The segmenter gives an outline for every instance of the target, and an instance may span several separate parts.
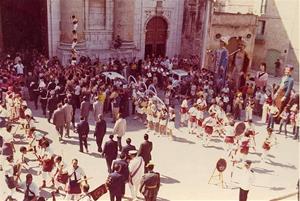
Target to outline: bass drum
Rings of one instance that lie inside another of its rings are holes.
[[[236,136],[240,136],[241,135],[245,132],[246,128],[246,126],[244,122],[237,122],[234,127],[235,135]]]

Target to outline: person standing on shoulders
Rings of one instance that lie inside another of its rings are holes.
[[[155,201],[157,198],[158,193],[160,186],[160,175],[158,172],[154,172],[153,169],[154,169],[154,165],[150,163],[147,164],[146,167],[148,171],[148,173],[147,173],[142,177],[140,187],[140,192],[144,195],[145,199],[145,201]]]
[[[264,62],[260,64],[260,71],[257,71],[255,78],[255,88],[259,88],[258,87],[263,90],[266,88],[268,80],[268,73],[266,71],[266,62],[265,64]]]
[[[98,121],[96,123],[94,135],[95,138],[96,136],[96,141],[98,148],[98,152],[102,153],[102,143],[104,136],[106,132],[106,122],[103,118],[102,114],[99,114],[98,117]]]

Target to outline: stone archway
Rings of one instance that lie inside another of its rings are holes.
[[[154,55],[157,56],[165,56],[166,52],[167,35],[168,31],[168,25],[166,21],[163,17],[160,17],[156,16],[149,20],[149,21],[146,26],[146,30],[145,49],[145,57]]]

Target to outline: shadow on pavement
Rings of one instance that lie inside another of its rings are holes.
[[[293,165],[288,165],[276,162],[275,162],[271,160],[268,161],[271,161],[266,163],[270,163],[268,164],[279,167],[288,168],[292,169],[296,169],[297,168]]]
[[[181,182],[173,178],[163,175],[161,175],[160,179],[161,183],[166,184],[170,184],[179,183]]]
[[[252,168],[252,169],[255,173],[262,174],[266,174],[273,175],[271,173],[275,172],[273,171],[275,170],[270,170],[263,168]]]
[[[191,144],[195,144],[195,142],[187,140],[187,139],[175,136],[173,136],[174,141],[185,143]]]

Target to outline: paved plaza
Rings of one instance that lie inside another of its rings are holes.
[[[174,141],[167,137],[160,137],[150,133],[150,139],[153,143],[153,149],[152,156],[156,171],[160,172],[161,176],[161,187],[159,193],[159,200],[237,200],[239,191],[236,187],[239,175],[237,170],[233,176],[233,181],[229,183],[229,179],[228,172],[224,171],[224,179],[227,184],[224,189],[219,185],[208,184],[208,180],[212,174],[216,164],[216,161],[224,156],[223,144],[222,139],[215,137],[207,147],[203,147],[199,139],[194,135],[188,134],[187,128],[178,128],[178,123]],[[262,144],[266,134],[266,126],[260,123],[256,123],[256,130],[259,134],[256,136],[257,154],[250,150],[249,159],[253,161],[252,167],[255,173],[255,180],[254,185],[249,193],[249,200],[268,200],[291,193],[296,192],[296,185],[299,175],[299,144],[290,135],[287,139],[282,135],[277,135],[278,140],[278,144],[271,148],[269,158],[269,162],[261,163],[259,158],[262,151]],[[90,118],[91,128],[91,133],[88,140],[90,153],[80,153],[77,133],[71,133],[71,138],[65,139],[62,144],[58,142],[58,136],[53,125],[48,123],[46,119],[42,116],[41,111],[32,110],[36,117],[38,130],[47,133],[47,137],[53,141],[51,147],[57,154],[61,154],[66,163],[70,165],[73,158],[79,158],[79,164],[91,179],[88,182],[93,189],[105,182],[108,174],[105,161],[97,151],[96,141],[93,137],[94,125],[92,118]],[[143,136],[146,130],[142,122],[135,120],[131,118],[127,118],[128,126],[127,132],[123,140],[124,144],[127,137],[132,138],[132,144],[138,148],[140,144],[143,140]],[[104,139],[105,142],[112,130],[113,125],[109,116],[105,116],[108,126],[108,132]],[[0,194],[0,200],[4,200],[3,193],[7,190],[5,184],[1,183]],[[46,197],[51,197],[50,192],[54,189],[46,188],[40,192]],[[34,175],[34,180],[39,186],[41,183],[41,176]],[[29,169],[31,173],[36,174],[38,170],[37,166]],[[126,186],[126,198],[130,199],[130,190]],[[99,200],[108,200],[109,197],[107,193]],[[22,143],[17,140],[17,151]],[[17,195],[18,200],[22,200],[22,194]],[[25,174],[21,174],[21,179],[24,181]],[[296,196],[288,198],[291,200],[296,200]],[[57,199],[62,200],[64,196],[58,196]],[[30,159],[36,158],[29,154]],[[5,176],[0,172],[1,178]],[[17,134],[24,131],[18,130]],[[212,182],[218,183],[217,179]],[[287,130],[291,131],[290,126]],[[278,125],[274,127],[277,129]]]

